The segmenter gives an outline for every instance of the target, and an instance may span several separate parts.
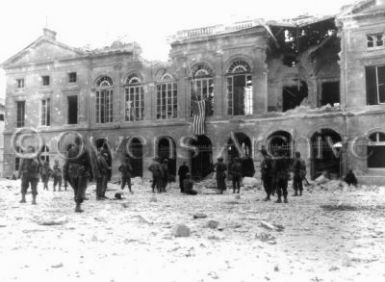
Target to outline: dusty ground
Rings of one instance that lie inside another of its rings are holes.
[[[79,214],[73,213],[72,191],[60,192],[44,191],[39,187],[38,206],[30,205],[31,194],[27,196],[28,204],[19,204],[19,181],[0,181],[0,252],[1,256],[0,281],[215,281],[385,281],[385,189],[372,188],[331,191],[316,190],[301,197],[289,197],[289,204],[279,204],[261,201],[264,192],[258,190],[242,191],[240,200],[229,192],[224,195],[204,194],[195,197],[180,195],[175,187],[166,194],[156,195],[157,201],[151,201],[152,195],[147,183],[134,185],[134,195],[125,194],[125,199],[121,201],[110,200],[96,203],[92,185],[87,192],[89,199],[84,205],[85,213]],[[173,226],[182,222],[192,230],[189,238],[175,238],[172,234]],[[260,225],[261,221],[285,226],[283,231],[268,230]],[[219,221],[219,228],[211,229],[206,226],[209,220]],[[208,216],[203,219],[193,219],[193,215],[200,212]],[[59,224],[50,226],[40,225],[51,220]],[[110,184],[109,196],[119,187]]]

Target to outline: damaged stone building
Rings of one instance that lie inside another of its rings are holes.
[[[88,50],[70,47],[57,41],[55,32],[48,29],[33,43],[2,64],[7,76],[4,175],[11,176],[18,166],[19,160],[13,149],[20,150],[12,137],[16,130],[23,128],[36,128],[43,138],[42,156],[51,162],[58,157],[58,136],[63,136],[63,132],[75,131],[87,138],[92,137],[98,147],[106,138],[111,147],[118,150],[112,167],[116,173],[123,147],[130,149],[136,176],[148,175],[147,167],[155,155],[170,159],[170,174],[175,175],[178,166],[186,160],[196,178],[206,177],[218,156],[223,155],[227,161],[236,156],[251,156],[257,166],[261,157],[258,151],[263,145],[271,152],[282,145],[290,155],[299,150],[307,161],[309,176],[313,178],[326,171],[339,177],[351,168],[356,171],[362,181],[380,181],[385,175],[385,129],[382,121],[385,117],[385,49],[384,41],[385,23],[385,6],[382,0],[371,0],[344,7],[337,16],[321,17],[304,16],[279,22],[261,19],[180,31],[170,38],[170,58],[166,63],[143,60],[139,44],[114,42],[111,46],[96,50]],[[205,100],[205,133],[197,136],[193,133],[194,104]],[[189,149],[189,145],[195,146],[196,150]]]

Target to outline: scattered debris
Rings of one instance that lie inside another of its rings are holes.
[[[189,237],[190,235],[190,230],[187,226],[182,224],[179,224],[175,226],[172,231],[173,236],[178,237]]]
[[[271,244],[276,244],[276,238],[270,234],[262,232],[261,233],[257,233],[255,236],[255,238],[261,241],[261,242],[265,242]]]
[[[210,220],[206,223],[208,224],[206,225],[208,228],[215,229],[219,226],[219,222],[214,220]]]
[[[57,264],[51,265],[51,268],[59,268],[63,267],[63,263],[59,263]]]
[[[272,224],[265,221],[261,221],[260,226],[264,228],[269,230],[278,231],[280,232],[284,230],[284,226],[276,224]]]
[[[63,216],[63,217],[56,218],[52,217],[44,218],[34,218],[33,221],[40,225],[50,226],[57,225],[62,225],[68,222],[68,221],[67,217]]]
[[[198,214],[194,214],[193,217],[195,219],[202,219],[207,218],[207,215],[203,213],[196,213]]]

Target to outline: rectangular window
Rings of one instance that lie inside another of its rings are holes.
[[[374,34],[371,34],[367,35],[367,47],[370,48],[380,47],[384,46],[384,33],[378,33]]]
[[[384,104],[385,102],[385,66],[369,66],[365,68],[366,74],[366,86],[367,104],[370,105]]]
[[[4,121],[4,114],[0,114],[0,121]]]
[[[96,94],[96,122],[99,123],[108,123],[113,121],[113,91],[108,89],[102,89],[104,90],[97,91]]]
[[[320,106],[328,105],[334,106],[334,104],[339,103],[340,103],[340,94],[339,81],[334,81],[332,82],[326,82],[322,83],[322,89],[320,102]]]
[[[16,102],[17,114],[17,120],[16,125],[18,128],[26,126],[25,125],[25,101],[18,101]]]
[[[68,113],[67,111],[68,119],[68,124],[77,124],[78,122],[78,96],[68,96],[67,99]]]
[[[192,110],[194,107],[193,103],[197,101],[205,100],[206,102],[205,112],[206,116],[212,116],[214,113],[214,86],[213,79],[211,78],[198,78],[191,81],[191,106]],[[192,111],[191,110],[191,115],[193,115]]]
[[[18,79],[16,80],[17,84],[17,88],[22,89],[20,88],[24,88],[25,84],[24,83],[24,79]]]
[[[48,99],[43,99],[41,105],[41,125],[44,126],[50,126],[50,98],[46,98]]]
[[[75,83],[77,80],[77,74],[76,72],[72,72],[68,74],[68,79],[69,83]]]
[[[143,88],[140,84],[135,86],[130,86],[125,89],[125,121],[134,121],[143,120],[144,118],[144,99]]]
[[[163,83],[157,85],[157,119],[165,119],[176,118],[177,116],[177,84],[175,83]]]
[[[42,85],[45,86],[49,86],[50,84],[50,76],[42,76]]]

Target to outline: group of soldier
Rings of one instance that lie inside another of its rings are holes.
[[[83,144],[81,138],[76,138],[74,143],[68,146],[65,164],[62,171],[57,159],[52,170],[47,161],[41,161],[38,154],[34,156],[34,147],[28,147],[27,154],[31,154],[35,157],[23,158],[19,168],[19,176],[21,180],[21,203],[25,203],[27,190],[30,186],[32,193],[32,203],[36,205],[37,186],[40,177],[44,185],[44,189],[48,191],[48,181],[51,175],[54,181],[54,190],[61,190],[62,178],[64,178],[65,190],[68,182],[74,190],[75,212],[82,212],[81,205],[86,198],[85,194],[89,180],[95,179],[96,185],[96,200],[106,200],[107,183],[111,180],[112,157],[105,143],[95,152]],[[295,153],[295,157],[293,161],[286,155],[284,150],[276,150],[272,157],[263,147],[260,151],[263,157],[261,164],[261,177],[266,194],[265,202],[269,200],[271,196],[277,193],[277,204],[283,202],[287,203],[289,172],[292,171],[294,176],[293,180],[294,196],[301,196],[303,189],[302,182],[306,174],[306,163],[301,159],[299,151]],[[247,176],[252,177],[255,173],[253,161],[250,157],[241,158],[233,157],[229,164],[225,164],[221,156],[214,167],[217,188],[221,194],[226,190],[226,184],[227,170],[232,182],[233,193],[240,193],[242,177]],[[168,159],[154,158],[148,169],[152,174],[152,192],[164,193],[165,191],[170,180]],[[184,161],[178,170],[180,192],[190,195],[196,195],[197,191],[192,188],[194,184],[188,167]],[[128,186],[129,193],[133,193],[131,182],[133,174],[133,169],[128,157],[124,157],[119,168],[121,175],[121,190]]]
[[[272,157],[264,148],[260,151],[264,159],[261,163],[261,176],[266,195],[265,201],[269,201],[271,197],[276,192],[278,197],[276,201],[278,203],[282,203],[282,196],[284,203],[288,203],[288,183],[290,176],[290,170],[293,174],[293,182],[294,196],[302,196],[303,190],[303,181],[306,175],[306,165],[299,152],[296,152],[293,161],[288,157],[286,151],[282,149],[276,150]]]

